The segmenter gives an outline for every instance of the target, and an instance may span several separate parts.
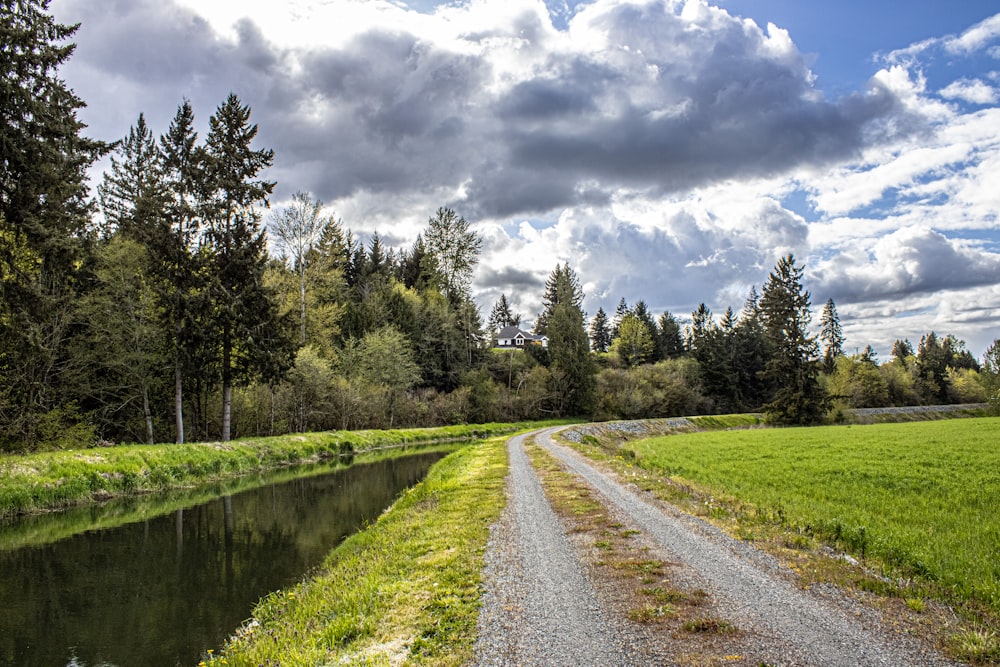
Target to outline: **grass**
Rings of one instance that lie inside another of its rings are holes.
[[[483,558],[490,526],[498,517],[504,504],[504,484],[507,471],[505,438],[497,438],[458,450],[435,465],[425,480],[407,492],[373,525],[351,537],[334,550],[313,578],[289,590],[276,592],[259,602],[252,620],[217,654],[205,656],[205,664],[242,666],[307,664],[366,665],[461,665],[472,657],[479,604]]]
[[[89,502],[195,486],[280,468],[333,459],[346,454],[394,446],[475,439],[509,433],[526,428],[529,424],[488,424],[380,431],[334,432],[299,434],[228,442],[175,445],[137,445],[0,456],[0,521],[28,513],[52,510]]]
[[[1000,612],[1000,569],[996,552],[1000,531],[1000,448],[996,447],[1000,419],[989,418],[864,426],[710,432],[633,442],[626,445],[643,467],[700,490],[711,516],[735,511],[784,526],[792,532],[813,537],[883,566],[887,574],[898,578],[919,577],[963,598],[982,602]]]

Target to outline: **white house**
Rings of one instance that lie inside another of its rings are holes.
[[[526,345],[537,344],[547,348],[548,337],[543,335],[539,336],[525,332],[516,326],[508,326],[501,329],[497,334],[497,343],[496,347],[502,349],[523,349]]]

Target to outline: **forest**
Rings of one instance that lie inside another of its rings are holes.
[[[47,0],[2,4],[4,93],[0,102],[0,451],[18,451],[132,442],[202,441],[319,430],[441,425],[573,416],[599,420],[761,410],[775,424],[818,424],[844,408],[997,401],[1000,342],[978,361],[957,337],[929,332],[916,344],[898,339],[889,360],[879,360],[871,348],[847,355],[834,301],[822,306],[817,334],[801,265],[789,254],[749,293],[742,309],[716,316],[703,304],[689,316],[651,313],[643,300],[587,317],[579,278],[569,263],[555,265],[544,288],[542,313],[530,314],[533,333],[547,336],[547,343],[510,351],[494,348],[498,329],[523,322],[503,295],[484,320],[471,290],[483,241],[459,212],[439,207],[410,247],[387,248],[377,232],[362,239],[307,192],[297,192],[283,208],[268,205],[276,183],[265,178],[275,153],[258,145],[251,109],[232,93],[213,111],[204,138],[195,131],[195,109],[182,99],[169,126],[157,135],[141,113],[125,138],[111,144],[87,138],[77,113],[85,104],[58,77],[58,67],[72,56],[75,27],[58,24],[47,11]],[[105,156],[110,164],[92,190],[87,172]]]

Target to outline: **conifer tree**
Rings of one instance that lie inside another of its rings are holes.
[[[100,205],[105,221],[104,233],[107,238],[118,232],[139,240],[148,240],[150,230],[157,226],[166,204],[167,192],[162,166],[162,155],[154,137],[146,123],[144,114],[140,113],[136,124],[130,128],[128,135],[118,143],[110,159],[110,169],[103,174],[102,182],[97,188]]]
[[[820,323],[821,327],[820,338],[825,344],[823,362],[824,368],[827,373],[833,373],[835,366],[836,358],[843,354],[843,345],[844,339],[834,299],[830,298],[826,303],[821,314]]]
[[[612,339],[610,334],[608,317],[603,308],[599,308],[595,316],[591,322],[590,329],[591,346],[594,351],[603,353],[607,352],[612,342]]]
[[[259,128],[249,122],[251,111],[232,93],[210,119],[210,131],[206,140],[206,179],[209,195],[203,203],[211,252],[211,290],[215,336],[218,345],[219,371],[223,394],[221,440],[228,441],[231,435],[232,388],[236,382],[244,382],[255,376],[274,374],[290,361],[290,347],[278,319],[276,307],[264,287],[263,278],[267,260],[265,235],[256,206],[266,205],[275,183],[260,179],[260,173],[273,162],[273,150],[255,149],[251,146]]]
[[[665,311],[658,320],[657,355],[659,359],[667,359],[679,357],[684,353],[684,344],[680,324],[677,320],[669,311]]]
[[[520,314],[514,314],[504,293],[501,296],[493,306],[488,322],[488,326],[492,335],[495,335],[498,330],[508,326],[519,326],[521,318]]]
[[[782,424],[808,424],[820,422],[825,415],[828,401],[818,381],[818,346],[814,337],[809,335],[808,326],[810,319],[810,295],[802,285],[803,268],[796,266],[794,257],[790,254],[778,261],[763,288],[760,303],[760,309],[765,332],[771,344],[772,353],[763,374],[773,392],[771,401],[763,407],[769,421]]]
[[[198,198],[204,175],[205,153],[197,144],[197,134],[194,129],[194,114],[190,103],[185,100],[179,106],[166,134],[160,136],[159,144],[165,201],[160,227],[151,229],[146,239],[154,271],[164,288],[161,298],[167,323],[173,362],[175,438],[177,443],[185,442],[184,407],[184,381],[187,370],[194,366],[197,352],[194,348],[199,337],[198,326],[203,323],[206,303],[202,255],[197,252],[201,222],[198,211]]]
[[[67,347],[71,334],[72,308],[80,288],[79,271],[84,266],[85,240],[91,211],[87,183],[87,169],[109,147],[81,135],[85,127],[76,114],[86,104],[58,77],[58,68],[70,58],[76,45],[68,42],[79,27],[57,23],[48,11],[49,0],[3,0],[0,4],[0,69],[3,73],[3,87],[0,96],[0,312],[0,438],[35,444],[40,416],[58,407],[65,395],[68,365]]]
[[[566,262],[554,269],[547,284],[548,289],[544,302],[546,327],[544,332],[548,338],[548,349],[553,380],[553,393],[558,399],[557,412],[561,414],[586,415],[592,410],[596,385],[596,370],[590,357],[590,346],[585,327],[585,316],[582,309],[583,294],[576,274]]]

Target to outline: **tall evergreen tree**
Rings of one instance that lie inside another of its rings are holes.
[[[843,345],[844,339],[834,299],[830,298],[826,303],[821,314],[820,323],[821,327],[820,338],[825,344],[823,362],[824,368],[827,373],[832,373],[835,368],[836,357],[843,355]]]
[[[669,311],[665,311],[658,320],[657,355],[659,359],[669,359],[681,356],[684,352],[684,343],[680,324],[677,320]]]
[[[549,279],[552,289],[544,303],[549,356],[551,360],[550,367],[554,383],[553,392],[560,400],[556,408],[560,414],[586,415],[593,409],[596,384],[596,370],[590,357],[590,346],[585,327],[585,315],[582,309],[583,294],[577,276],[567,262],[562,266],[557,265]]]
[[[592,349],[596,352],[604,353],[608,351],[612,341],[610,333],[608,317],[603,308],[599,308],[590,325],[590,336]]]
[[[130,128],[128,135],[118,143],[111,157],[109,170],[104,173],[102,183],[97,187],[99,201],[105,221],[105,236],[120,233],[146,241],[153,228],[157,227],[167,201],[168,192],[166,188],[162,165],[162,156],[156,141],[145,120],[144,114],[140,113],[136,124]]]
[[[243,105],[235,94],[231,94],[210,119],[210,131],[206,140],[208,197],[205,202],[205,215],[208,226],[208,240],[211,245],[211,289],[214,321],[218,343],[223,402],[221,440],[228,441],[231,435],[232,390],[235,383],[245,381],[255,375],[272,373],[290,361],[290,350],[277,319],[276,307],[264,288],[263,277],[266,266],[266,236],[254,206],[266,205],[275,183],[260,179],[260,173],[273,162],[273,151],[269,149],[254,149],[251,145],[257,134],[258,126],[249,123],[251,108]]]
[[[658,331],[656,322],[653,316],[644,300],[638,300],[631,312],[645,327],[649,336],[650,341],[653,342],[653,347],[646,359],[647,362],[653,362],[658,361],[662,358],[658,355],[658,350],[655,343],[658,337]]]
[[[810,293],[804,289],[802,282],[803,268],[796,266],[794,257],[790,254],[778,261],[763,288],[760,307],[764,329],[772,347],[772,355],[765,368],[764,375],[774,393],[770,402],[763,407],[769,421],[782,424],[808,424],[820,422],[826,413],[828,401],[818,381],[818,346],[814,337],[809,335],[808,328],[810,320]]]
[[[70,58],[76,46],[68,42],[79,27],[57,23],[48,11],[49,0],[0,0],[0,71],[4,72],[0,100],[0,314],[0,438],[33,443],[41,415],[58,407],[64,393],[67,344],[72,335],[70,312],[79,290],[78,277],[85,251],[84,241],[91,210],[87,185],[87,169],[109,147],[81,135],[85,127],[76,114],[86,104],[59,78],[57,69]]]
[[[519,326],[521,318],[520,314],[514,314],[504,293],[501,296],[494,305],[488,320],[488,326],[492,335],[495,335],[498,330],[508,326]]]
[[[614,316],[611,322],[610,331],[612,340],[618,337],[620,324],[623,320],[631,311],[624,297],[621,297],[618,304],[617,304]]]
[[[203,187],[205,154],[197,144],[197,134],[194,129],[194,114],[190,103],[185,100],[178,108],[166,134],[160,136],[161,170],[166,196],[162,220],[155,237],[146,239],[154,271],[164,288],[161,300],[167,321],[173,361],[175,438],[177,443],[185,442],[184,407],[184,383],[186,372],[196,364],[196,343],[201,335],[198,329],[206,303],[204,286],[203,257],[197,250],[200,237],[199,194]]]

